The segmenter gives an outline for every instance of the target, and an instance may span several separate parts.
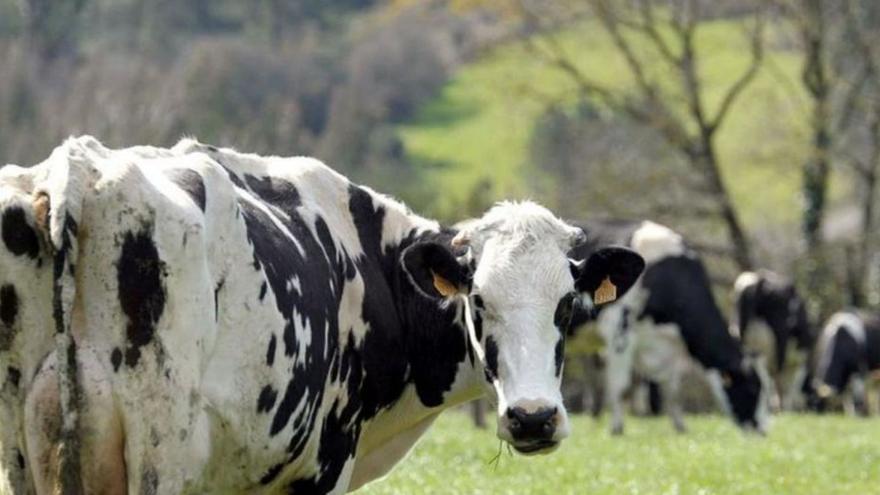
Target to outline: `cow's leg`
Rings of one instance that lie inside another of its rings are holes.
[[[124,439],[120,419],[114,408],[111,384],[100,363],[87,351],[81,350],[77,359],[82,389],[79,426],[83,488],[88,494],[126,494],[126,478],[124,452]],[[59,493],[58,479],[61,415],[55,354],[51,354],[46,360],[33,381],[25,402],[25,431],[28,449],[28,460],[37,493]]]
[[[29,477],[28,467],[25,457],[24,441],[21,430],[20,399],[18,394],[11,389],[8,377],[7,383],[0,391],[0,467],[0,493],[7,494],[25,495],[34,493],[33,484]]]
[[[781,388],[781,373],[777,373],[767,382],[770,388],[769,393],[769,408],[772,413],[777,414],[782,411],[782,400],[780,392]]]
[[[611,435],[619,435],[623,433],[623,407],[622,403],[623,395],[629,386],[633,367],[634,344],[633,339],[634,335],[630,332],[628,318],[629,309],[615,306],[602,313],[598,321],[600,332],[606,344],[607,353],[606,374],[606,393],[611,413]]]
[[[626,360],[624,355],[619,359],[609,358],[607,374],[607,398],[611,413],[611,433],[614,435],[620,435],[624,432],[623,415],[623,396],[630,383],[631,368]]]
[[[788,387],[783,404],[783,408],[790,411],[803,408],[804,406],[803,395],[802,390],[804,382],[808,374],[806,364],[798,367]]]
[[[152,495],[171,493],[196,492],[209,457],[211,434],[207,413],[210,409],[197,392],[165,388],[167,387],[145,387],[129,397],[158,397],[140,408],[132,402],[127,402],[123,427],[126,433],[126,467],[129,494]],[[142,412],[149,407],[150,413]],[[175,393],[178,399],[171,399]]]
[[[854,412],[858,415],[864,417],[869,416],[870,412],[868,406],[866,381],[864,375],[860,373],[853,377],[851,384],[851,389]]]
[[[682,360],[678,360],[674,366],[672,371],[666,382],[662,384],[663,394],[666,400],[666,408],[675,429],[679,433],[685,433],[686,429],[680,395],[682,378],[684,374],[686,363]]]

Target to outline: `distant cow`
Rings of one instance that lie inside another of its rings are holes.
[[[766,429],[768,378],[759,360],[746,355],[739,341],[728,333],[727,325],[713,298],[709,280],[703,265],[696,253],[687,246],[679,234],[654,222],[608,221],[596,221],[582,224],[588,241],[573,250],[573,257],[584,256],[605,246],[618,245],[630,247],[644,257],[646,264],[644,274],[628,294],[609,306],[599,315],[598,326],[607,346],[607,383],[606,390],[612,413],[612,433],[618,434],[623,432],[622,394],[629,386],[633,371],[660,385],[675,427],[679,431],[685,430],[679,398],[680,382],[690,356],[706,369],[717,399],[740,427],[762,431]]]
[[[823,330],[817,343],[815,354],[816,359],[815,364],[816,390],[824,405],[831,399],[850,392],[855,410],[860,414],[865,415],[869,412],[867,394],[872,372],[880,370],[880,315],[853,310],[837,312],[830,317]]]
[[[769,363],[769,370],[774,379],[776,392],[781,389],[780,375],[784,369],[789,343],[793,338],[797,348],[808,354],[812,350],[816,337],[808,318],[805,301],[800,297],[792,281],[775,273],[765,270],[755,272],[744,272],[737,279],[734,285],[734,308],[731,324],[731,330],[743,343],[747,351],[756,352],[766,357]],[[809,383],[810,378],[805,365],[796,375],[793,386],[798,389],[804,383]],[[779,396],[774,392],[773,401],[779,406]]]
[[[343,493],[389,472],[444,409],[485,394],[498,406],[498,436],[524,454],[552,451],[570,431],[560,392],[565,327],[577,307],[589,308],[601,283],[624,294],[642,271],[642,258],[627,249],[603,249],[584,260],[570,260],[566,253],[584,234],[534,203],[503,203],[465,230],[454,232],[413,214],[395,200],[353,183],[314,159],[262,157],[185,140],[170,150],[147,147],[113,151],[89,137],[68,140],[44,162],[29,169],[9,166],[0,170],[0,460],[9,490],[15,493]]]

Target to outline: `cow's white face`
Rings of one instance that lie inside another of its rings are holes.
[[[594,293],[605,277],[611,277],[618,289],[617,296],[622,295],[642,272],[643,260],[632,251],[616,248],[598,251],[585,263],[568,259],[567,253],[584,235],[582,231],[558,219],[543,207],[528,203],[503,203],[466,227],[452,241],[453,246],[468,248],[467,254],[455,261],[467,271],[465,276],[456,275],[451,262],[437,263],[441,251],[436,249],[422,260],[430,265],[430,276],[438,292],[450,298],[469,297],[475,333],[471,338],[474,347],[481,347],[487,394],[497,405],[498,422],[497,435],[523,454],[550,452],[569,434],[569,425],[560,390],[566,323],[578,303],[592,307]],[[443,281],[437,288],[437,278],[451,281],[457,292],[450,295]],[[413,277],[418,286],[419,276]]]
[[[574,278],[566,252],[580,233],[563,229],[561,224],[558,235],[545,238],[515,238],[506,234],[488,235],[483,244],[473,281],[474,314],[482,327],[481,343],[485,350],[489,394],[497,404],[498,418],[497,435],[525,454],[553,449],[569,432],[569,425],[560,390],[565,329],[557,327],[553,319],[557,308],[574,289]]]

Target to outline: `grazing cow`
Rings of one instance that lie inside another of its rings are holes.
[[[862,415],[869,414],[867,392],[872,373],[880,369],[880,315],[851,310],[836,313],[830,317],[818,340],[815,353],[815,388],[824,410],[829,400],[842,395],[849,391],[855,411]]]
[[[740,339],[747,351],[759,353],[769,361],[769,370],[774,379],[775,390],[771,396],[775,406],[779,406],[780,402],[777,391],[781,389],[781,374],[784,370],[789,340],[794,339],[798,348],[807,354],[811,351],[815,341],[815,335],[809,322],[805,303],[790,280],[770,271],[761,270],[756,272],[744,272],[737,279],[734,285],[734,309],[730,328],[732,333]],[[801,385],[810,381],[807,365],[797,372],[792,389],[799,389]]]
[[[0,171],[0,463],[13,493],[344,493],[386,474],[444,409],[485,394],[497,405],[498,436],[523,454],[550,452],[569,432],[569,423],[559,393],[565,328],[578,306],[591,304],[595,292],[611,282],[622,296],[645,266],[639,255],[624,249],[602,249],[585,260],[571,261],[566,253],[584,234],[534,203],[502,203],[465,230],[454,232],[409,212],[402,204],[350,181],[314,159],[256,156],[184,140],[173,148],[107,149],[91,137],[67,140],[46,161],[31,168],[7,167]]]
[[[684,431],[682,411],[678,397],[682,375],[688,364],[689,355],[706,369],[717,400],[739,426],[763,432],[766,427],[766,374],[760,361],[745,354],[739,342],[729,333],[724,319],[714,300],[707,274],[701,261],[695,252],[689,249],[679,234],[663,226],[647,221],[596,221],[582,224],[588,241],[572,250],[572,256],[581,257],[609,245],[627,246],[642,255],[646,263],[644,274],[628,294],[606,308],[598,317],[599,331],[607,345],[607,380],[606,391],[612,414],[612,433],[619,434],[623,431],[622,395],[629,386],[632,372],[659,384],[666,400],[667,409],[678,431]]]

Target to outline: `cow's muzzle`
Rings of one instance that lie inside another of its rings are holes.
[[[542,453],[546,453],[555,449],[564,435],[560,435],[559,426],[564,417],[557,407],[527,407],[530,405],[515,405],[509,408],[499,420],[499,435],[510,443],[519,453],[528,455]]]

